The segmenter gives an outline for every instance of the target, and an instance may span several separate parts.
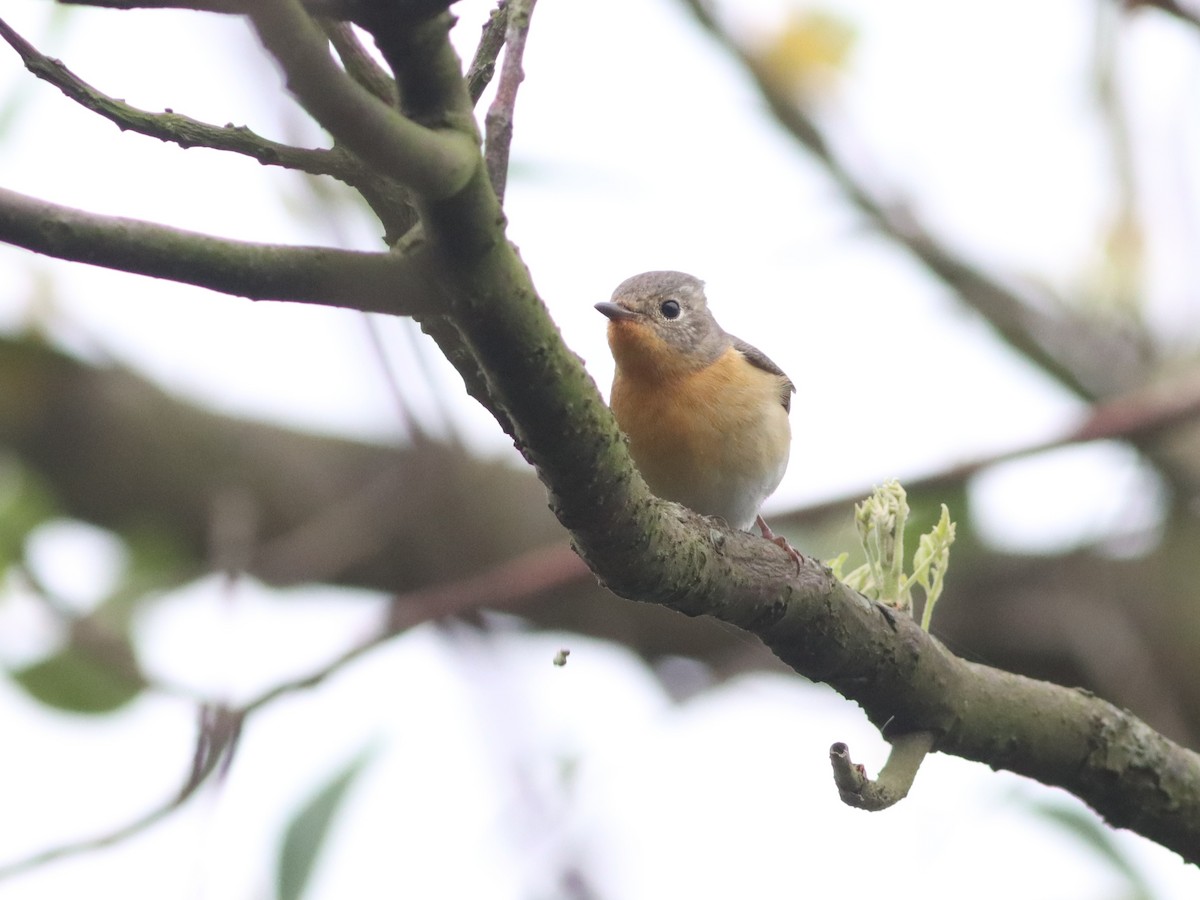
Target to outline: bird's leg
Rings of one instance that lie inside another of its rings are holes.
[[[802,555],[794,548],[790,544],[785,537],[775,535],[760,514],[756,519],[756,524],[759,528],[763,538],[772,542],[786,551],[792,556],[796,563],[796,574],[799,575],[803,559]]]

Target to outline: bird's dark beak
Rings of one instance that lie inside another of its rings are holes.
[[[637,314],[632,311],[612,302],[603,302],[595,304],[596,309],[612,321],[625,321],[637,318]]]

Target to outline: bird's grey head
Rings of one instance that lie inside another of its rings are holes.
[[[691,275],[676,271],[651,271],[629,277],[616,288],[609,303],[597,304],[597,308],[615,323],[626,322],[639,323],[650,328],[669,345],[688,355],[698,369],[710,364],[730,345],[730,338],[716,322],[709,309],[701,280]]]

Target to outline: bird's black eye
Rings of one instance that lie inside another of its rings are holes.
[[[678,318],[681,312],[681,308],[679,302],[673,299],[668,299],[661,304],[660,311],[665,318],[670,319],[674,319]]]

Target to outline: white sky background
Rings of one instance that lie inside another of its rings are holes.
[[[908,882],[935,896],[1078,898],[1111,895],[1114,882],[1093,854],[1025,809],[1042,792],[1020,779],[939,755],[927,762],[908,801],[875,817],[842,807],[828,777],[827,746],[842,739],[876,772],[885,747],[854,705],[793,678],[738,679],[680,707],[663,698],[652,675],[620,649],[571,637],[510,634],[485,645],[422,628],[317,689],[254,719],[226,787],[139,839],[3,884],[4,899],[41,900],[119,885],[123,898],[267,896],[275,843],[295,803],[372,740],[378,756],[354,794],[310,897],[553,897],[543,873],[575,857],[603,897],[864,895]],[[565,337],[605,389],[612,371],[596,303],[627,275],[649,268],[682,268],[704,278],[721,324],[767,351],[800,385],[801,404],[825,410],[831,428],[817,440],[799,432],[776,509],[1046,436],[1069,424],[1079,407],[1008,352],[902,254],[865,232],[816,170],[768,121],[752,88],[672,3],[541,1],[527,51],[507,205],[512,235]],[[1096,237],[1111,203],[1086,71],[1095,3],[831,2],[862,30],[854,65],[837,99],[839,133],[942,234],[999,270],[1073,291],[1097,262]],[[122,358],[181,393],[227,410],[360,435],[395,437],[393,404],[356,314],[242,300],[0,250],[0,323],[12,328],[37,316],[80,352]],[[0,146],[0,184],[52,200],[241,238],[376,248],[376,229],[364,220],[315,221],[308,198],[289,176],[247,161],[124,134],[26,76],[11,53],[0,49],[0,98],[30,94]],[[0,861],[125,822],[174,789],[191,753],[192,712],[178,702],[149,698],[104,721],[51,715],[0,682],[0,717],[10,738],[0,753]],[[321,140],[287,134],[262,81],[278,81],[239,22],[197,15],[79,11],[51,38],[43,0],[5,0],[5,20],[94,85],[137,106],[245,125],[276,139]],[[141,625],[146,664],[164,676],[240,696],[325,660],[369,625],[373,603],[348,604],[321,590],[283,598],[240,584],[232,606],[207,582],[166,600]],[[1195,332],[1195,205],[1197,37],[1146,15],[1125,33],[1125,82],[1150,163],[1140,167],[1164,255],[1151,260],[1151,319],[1161,333]],[[982,527],[1012,547],[1064,546],[1139,512],[1148,525],[1147,476],[1121,448],[1100,446],[1005,468],[977,485]],[[93,531],[73,527],[45,539],[46,570],[85,573],[62,590],[92,602],[113,547]],[[512,454],[497,426],[463,397],[456,375],[440,366],[437,399],[413,398],[434,422],[441,403],[482,452]],[[1117,836],[1164,897],[1197,895],[1200,875],[1140,838]],[[29,608],[13,597],[0,606],[0,653],[8,662],[38,652],[48,639]],[[892,402],[897,385],[915,399],[922,381],[934,383],[946,420]],[[464,0],[458,45],[469,53],[489,3]],[[420,383],[398,324],[380,323],[406,382]],[[770,28],[782,8],[765,0],[740,5],[748,27]],[[54,277],[53,310],[28,301],[41,273]],[[1192,173],[1190,194],[1167,193],[1178,172]],[[548,665],[561,644],[574,650],[565,669]]]

